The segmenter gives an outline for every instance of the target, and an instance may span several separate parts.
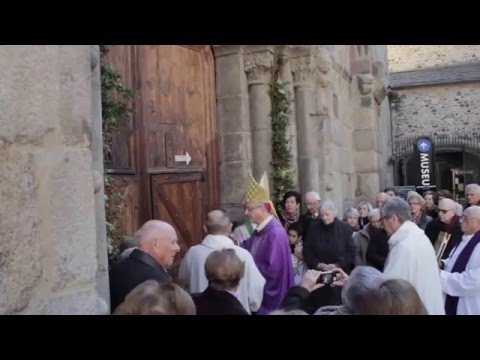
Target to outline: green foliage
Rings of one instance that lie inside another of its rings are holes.
[[[125,87],[121,80],[121,74],[111,65],[106,63],[104,57],[108,51],[107,45],[100,45],[101,57],[101,83],[103,138],[103,148],[104,154],[110,154],[111,150],[113,136],[121,127],[126,125],[126,120],[134,113],[130,103],[134,98],[134,93],[132,89]],[[118,190],[114,187],[114,180],[106,168],[104,175],[105,204],[106,220],[106,228],[109,260],[112,261],[118,258],[120,239],[114,224],[120,218],[120,207],[122,203],[122,197]]]
[[[287,129],[289,122],[291,95],[288,89],[288,83],[280,81],[280,72],[285,60],[282,47],[278,47],[275,53],[275,60],[273,70],[272,82],[270,86],[272,132],[272,161],[273,201],[276,207],[279,208],[284,193],[293,187],[294,172],[292,168],[291,139],[287,139]]]

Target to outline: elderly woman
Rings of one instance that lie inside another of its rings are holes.
[[[194,303],[190,295],[184,290],[177,285],[170,283],[161,284],[155,280],[147,280],[136,287],[126,296],[125,301],[116,308],[114,315],[195,315],[196,311]]]
[[[435,203],[435,193],[432,191],[426,191],[424,194],[425,205],[425,210],[426,214],[434,219],[438,217],[438,209]]]
[[[328,271],[337,268],[341,268],[348,273],[353,269],[356,250],[352,236],[352,231],[348,225],[337,219],[337,211],[335,205],[332,201],[325,201],[322,205],[320,211],[321,222],[317,222],[312,224],[307,235],[307,239],[304,244],[304,259],[308,268],[323,271]],[[339,289],[327,286],[314,291],[310,297],[309,304],[309,309],[312,313],[321,306],[328,305],[336,305],[341,302]]]
[[[359,213],[358,224],[360,230],[361,230],[369,223],[368,216],[369,212],[373,209],[372,205],[369,202],[363,201],[359,203],[357,208]]]
[[[358,225],[359,213],[356,208],[350,208],[345,211],[344,216],[344,222],[349,226],[353,233],[353,235],[360,230]]]
[[[411,211],[412,221],[419,227],[423,230],[425,230],[427,225],[432,219],[432,217],[428,216],[425,211],[426,207],[426,201],[421,195],[413,191],[409,191],[407,197],[407,201],[410,206]]]
[[[205,264],[205,274],[209,284],[207,288],[203,293],[192,295],[198,315],[249,315],[238,299],[238,289],[245,270],[244,264],[236,254],[234,249],[224,249],[212,252],[206,259]]]
[[[298,221],[300,217],[300,211],[301,195],[296,191],[289,191],[285,193],[283,198],[282,205],[283,209],[280,209],[279,214],[279,218],[286,231],[290,225]]]
[[[379,287],[371,290],[364,296],[365,301],[362,302],[362,306],[359,312],[360,315],[428,315],[428,313],[416,290],[412,284],[407,281],[400,279],[390,279],[381,284]]]

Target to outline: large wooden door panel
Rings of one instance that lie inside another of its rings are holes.
[[[135,114],[128,126],[118,132],[114,140],[109,168],[114,170],[118,185],[125,197],[122,218],[116,225],[123,235],[130,235],[148,219],[159,219],[171,223],[177,231],[181,250],[175,262],[176,266],[190,246],[199,243],[204,235],[202,228],[205,212],[219,206],[219,179],[218,148],[216,128],[215,83],[214,59],[210,46],[204,45],[181,46],[169,45],[119,45],[112,47],[108,57],[122,75],[122,81],[135,90]],[[184,162],[175,162],[175,155],[185,155],[187,151],[192,159],[188,165]]]
[[[204,207],[203,209],[202,178],[202,173],[187,173],[185,174],[164,174],[151,176],[153,201],[153,218],[166,221],[173,225],[177,232],[180,248],[180,257],[181,259],[190,246],[197,244],[202,240],[202,230]]]

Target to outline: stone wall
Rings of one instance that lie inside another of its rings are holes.
[[[393,136],[395,140],[424,135],[453,135],[470,134],[476,136],[480,133],[480,109],[479,105],[480,93],[480,83],[471,83],[469,84],[457,84],[412,88],[395,91],[395,95],[392,99],[392,105],[394,124]]]
[[[391,97],[392,111],[393,141],[400,154],[402,146],[406,146],[405,141],[410,140],[418,136],[431,136],[443,145],[447,147],[459,141],[464,143],[466,147],[471,146],[480,133],[480,83],[475,72],[464,74],[471,76],[470,80],[463,78],[463,82],[459,82],[458,77],[454,76],[456,69],[465,69],[461,65],[469,64],[473,70],[480,64],[480,46],[471,45],[400,46],[388,46],[391,73],[409,70],[414,70],[410,76],[411,79],[426,78],[430,68],[441,68],[435,78],[436,83],[432,85],[424,83],[420,86],[405,85],[398,88],[393,87]]]
[[[108,311],[108,290],[106,286],[106,250],[98,251],[106,243],[97,244],[97,226],[104,229],[105,223],[96,223],[96,207],[103,206],[101,199],[94,197],[94,178],[92,148],[92,136],[98,137],[98,124],[92,124],[92,118],[99,122],[99,103],[92,104],[92,91],[99,84],[98,51],[95,64],[95,49],[88,46],[0,46],[0,277],[0,314],[94,314]],[[97,174],[96,193],[103,193]],[[97,163],[96,172],[101,171]]]
[[[397,72],[439,67],[451,66],[465,64],[478,63],[480,60],[480,45],[388,45],[389,72]]]
[[[296,182],[302,194],[310,190],[318,191],[324,199],[333,199],[341,211],[353,204],[358,197],[366,197],[371,200],[380,187],[392,184],[392,171],[386,163],[391,154],[389,106],[385,91],[388,85],[386,48],[382,46],[306,45],[285,45],[286,63],[282,71],[282,79],[289,82],[292,95],[291,122],[288,135],[292,140],[292,154],[297,175]],[[217,116],[221,141],[221,156],[222,206],[228,209],[236,220],[243,217],[242,203],[249,170],[258,179],[263,171],[270,172],[271,150],[270,98],[268,94],[275,47],[266,45],[215,46],[217,93]]]

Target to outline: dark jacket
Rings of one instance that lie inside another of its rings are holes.
[[[332,224],[326,225],[322,222],[317,222],[312,224],[308,233],[307,240],[304,245],[304,259],[309,269],[318,269],[318,263],[334,264],[348,273],[353,269],[356,251],[356,247],[352,236],[352,232],[348,225],[337,219],[336,218]],[[312,292],[308,301],[308,307],[304,310],[311,314],[316,311],[319,307],[329,305],[341,305],[341,288],[326,286]]]
[[[304,244],[304,259],[310,269],[317,269],[318,263],[335,264],[348,273],[353,269],[356,252],[356,248],[352,236],[352,232],[348,225],[337,219],[336,218],[332,224],[326,225],[322,222],[316,222],[311,225],[307,238]]]
[[[209,286],[203,293],[191,294],[196,307],[196,311],[197,315],[249,315],[242,305],[235,296],[226,291],[215,290]]]
[[[443,254],[442,259],[447,259],[451,251],[462,239],[463,233],[461,229],[460,218],[456,216],[455,222],[449,233],[452,233],[451,237]],[[428,224],[426,228],[425,233],[432,243],[434,247],[438,237],[439,233],[442,231],[443,225],[439,218],[433,220]]]
[[[299,219],[299,222],[301,222],[303,230],[303,242],[305,246],[306,238],[307,240],[309,230],[312,224],[317,222],[321,222],[321,220],[319,217],[315,218],[314,219],[310,213],[306,213],[306,214],[301,215]]]
[[[138,249],[134,249],[131,253],[128,258],[118,261],[111,266],[109,274],[110,284],[111,310],[113,313],[117,306],[123,302],[125,298],[135,287],[148,280],[156,280],[160,283],[170,283],[171,279],[164,269],[157,263],[155,259],[148,254]]]
[[[388,241],[389,237],[387,233],[382,228],[377,230],[372,230],[370,233],[370,241],[366,253],[366,261],[368,266],[372,266],[379,270],[383,272],[384,267],[386,259],[388,255],[389,249]]]
[[[426,228],[429,222],[430,223],[432,221],[432,217],[429,216],[424,212],[420,218],[419,223],[416,225],[420,228],[425,231]]]
[[[305,288],[301,286],[294,286],[288,289],[287,294],[282,303],[280,308],[288,311],[300,309],[302,310],[306,310],[307,302],[310,296],[310,292]]]

